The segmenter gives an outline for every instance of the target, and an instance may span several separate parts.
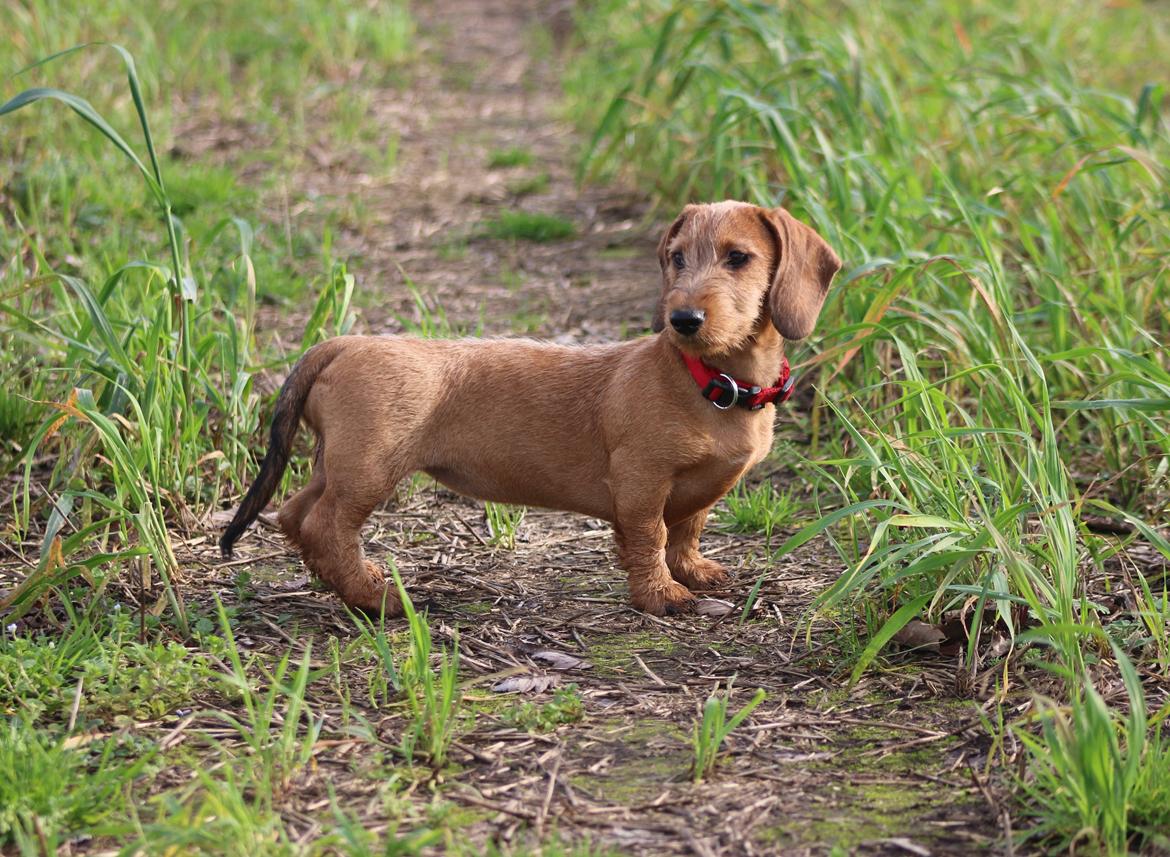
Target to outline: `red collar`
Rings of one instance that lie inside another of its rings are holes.
[[[787,359],[783,357],[780,375],[774,386],[763,388],[742,382],[709,366],[699,358],[680,352],[691,375],[700,388],[703,397],[712,402],[717,409],[726,410],[738,405],[749,410],[759,410],[769,403],[783,403],[791,396],[794,380],[791,376]]]

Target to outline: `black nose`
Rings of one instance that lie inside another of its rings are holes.
[[[697,332],[705,318],[705,311],[696,309],[673,310],[670,315],[670,323],[675,330],[684,335],[691,335]]]

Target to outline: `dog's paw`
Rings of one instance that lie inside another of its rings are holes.
[[[366,559],[364,563],[366,574],[363,578],[344,581],[338,589],[338,593],[347,605],[372,617],[383,615],[387,617],[395,617],[403,615],[403,609],[395,587],[386,583],[378,566]]]
[[[634,608],[655,616],[674,615],[693,611],[695,597],[688,588],[676,582],[672,581],[664,585],[641,587],[635,587],[631,593],[631,598]]]
[[[722,564],[697,554],[678,558],[673,562],[668,562],[672,576],[675,580],[692,590],[705,590],[722,588],[730,582],[731,575]]]

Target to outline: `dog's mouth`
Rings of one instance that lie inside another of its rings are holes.
[[[671,340],[680,351],[692,356],[707,359],[716,359],[728,356],[752,347],[756,342],[756,336],[753,332],[730,341],[719,335],[718,331],[701,329],[694,334],[684,335],[672,330],[670,332]]]

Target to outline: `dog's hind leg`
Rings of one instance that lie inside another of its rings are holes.
[[[325,456],[327,467],[324,490],[305,516],[300,528],[300,546],[307,565],[350,606],[374,613],[384,609],[386,616],[400,615],[403,608],[392,584],[388,585],[379,567],[363,556],[361,528],[370,514],[390,493],[396,484],[409,470],[387,474],[379,471],[378,462],[351,458],[336,462],[331,460],[327,449]]]
[[[305,518],[326,488],[326,478],[322,450],[322,444],[318,443],[314,461],[313,472],[308,484],[284,503],[278,513],[278,521],[281,529],[287,538],[299,549],[301,548],[301,528]]]
[[[674,579],[691,589],[698,590],[716,588],[728,582],[729,574],[722,564],[702,556],[699,551],[699,537],[709,513],[709,507],[670,527],[667,534],[666,562]]]

